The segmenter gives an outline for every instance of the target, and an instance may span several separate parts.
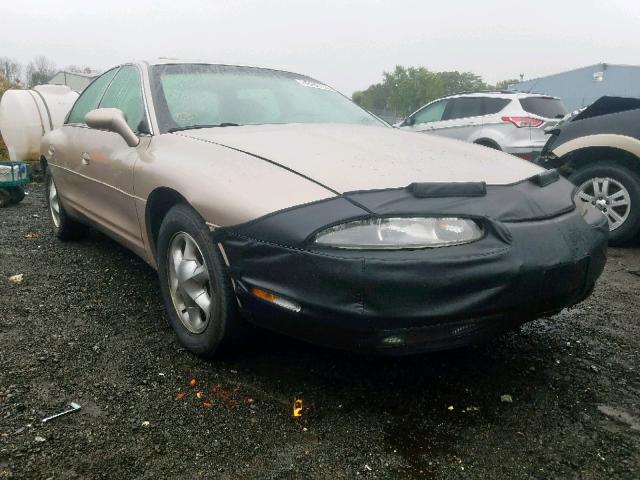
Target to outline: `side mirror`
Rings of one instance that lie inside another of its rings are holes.
[[[114,108],[101,108],[90,111],[86,114],[85,119],[87,126],[96,129],[103,130],[119,134],[124,139],[128,146],[133,147],[139,145],[139,138],[128,125],[125,114],[121,110]]]
[[[402,126],[410,126],[414,125],[415,121],[415,118],[411,116],[409,117],[408,117],[402,122]]]

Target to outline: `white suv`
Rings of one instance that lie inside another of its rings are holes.
[[[567,112],[560,99],[549,96],[508,91],[500,92],[485,92],[457,95],[442,98],[429,103],[398,124],[398,128],[424,133],[431,133],[458,139],[505,151],[528,160],[535,160],[547,141],[546,130],[554,126],[565,116]]]

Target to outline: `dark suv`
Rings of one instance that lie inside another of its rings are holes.
[[[601,210],[608,218],[610,230],[610,245],[626,244],[640,233],[640,98],[602,97],[578,114],[568,119],[550,131],[550,136],[537,163],[547,168],[557,168],[577,186],[574,200],[592,204]]]

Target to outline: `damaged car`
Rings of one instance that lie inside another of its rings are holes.
[[[54,233],[63,241],[77,236],[83,223],[94,226],[135,252],[157,270],[168,318],[182,344],[196,354],[212,356],[234,336],[241,318],[266,328],[318,344],[368,352],[403,354],[452,348],[490,338],[539,317],[553,314],[588,297],[605,266],[608,220],[592,205],[573,201],[573,185],[554,172],[500,152],[444,138],[417,135],[393,129],[323,83],[303,75],[260,68],[163,60],[121,65],[102,74],[80,95],[62,127],[48,133],[41,142],[42,162],[47,172],[47,196]]]
[[[604,96],[548,132],[550,136],[537,163],[547,168],[556,168],[577,186],[575,197],[576,201],[591,205],[601,210],[608,220],[610,229],[610,244],[623,245],[635,239],[640,232],[640,98],[612,97]]]

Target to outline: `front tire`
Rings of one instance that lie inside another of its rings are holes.
[[[210,238],[210,232],[204,221],[192,208],[182,204],[172,207],[163,220],[159,232],[157,246],[158,271],[162,293],[169,321],[182,344],[193,353],[206,357],[211,357],[218,353],[229,342],[238,323],[237,305],[232,284],[220,252]]]
[[[625,167],[612,162],[602,162],[589,165],[573,173],[568,179],[577,186],[575,201],[582,201],[590,204],[600,209],[607,217],[610,229],[609,244],[613,246],[623,245],[634,239],[640,232],[640,178],[637,174]]]

